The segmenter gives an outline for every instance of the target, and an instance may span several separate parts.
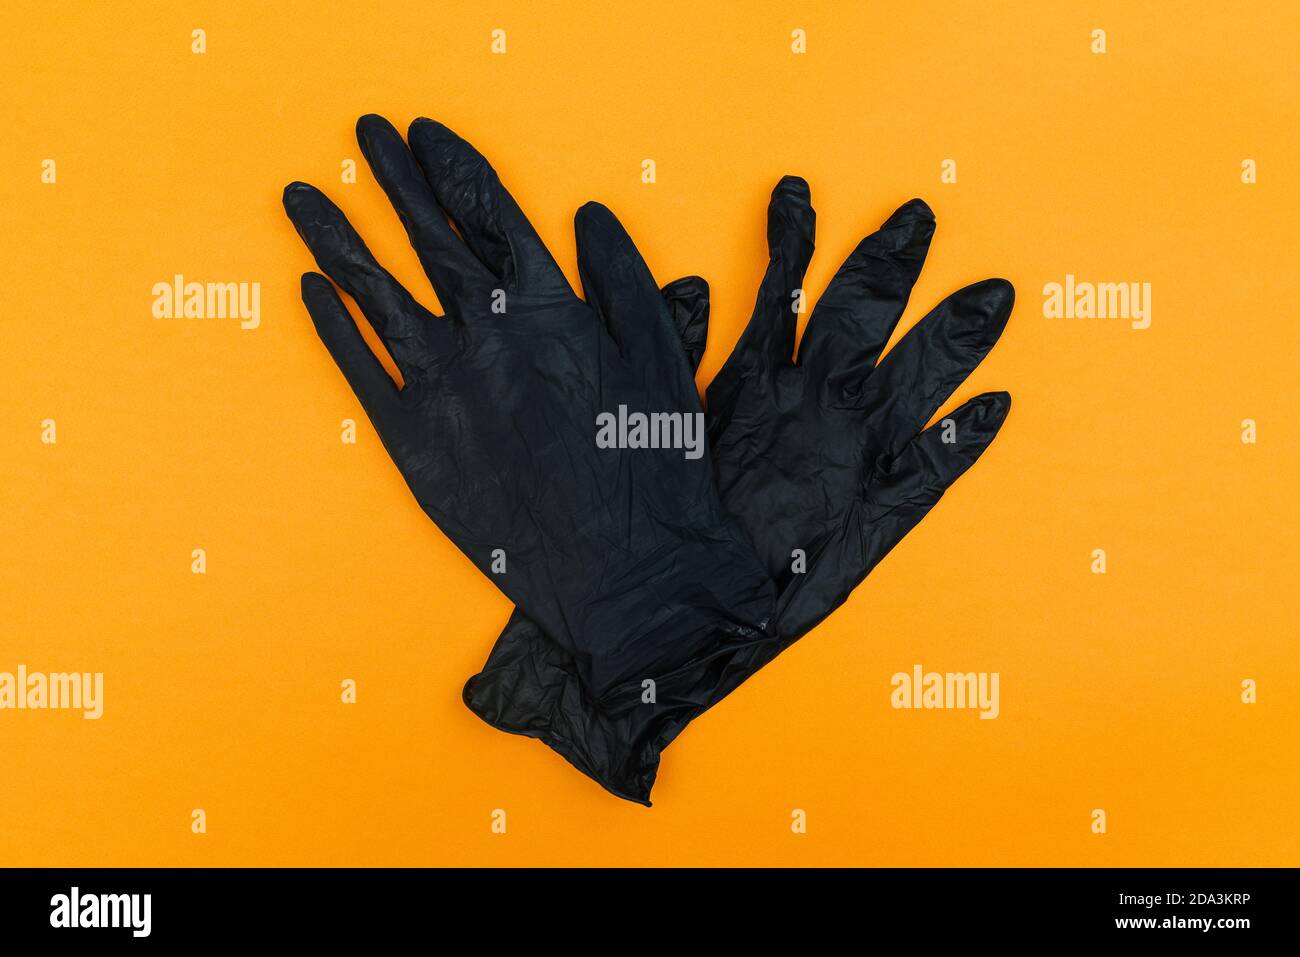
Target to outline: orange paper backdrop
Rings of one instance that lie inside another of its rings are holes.
[[[0,670],[103,671],[103,719],[56,711],[0,711],[0,865],[476,864],[1285,865],[1300,854],[1297,574],[1297,107],[1294,59],[1296,4],[941,3],[52,4],[20,0],[0,13],[4,302],[0,323]],[[540,744],[490,730],[460,704],[460,686],[483,661],[510,607],[420,512],[315,334],[297,295],[310,259],[279,207],[283,184],[305,178],[333,195],[382,261],[428,304],[435,302],[395,217],[358,155],[352,122],[372,110],[404,125],[425,113],[460,131],[489,156],[576,284],[571,214],[592,197],[618,212],[661,281],[698,271],[713,284],[713,323],[700,383],[718,370],[746,322],[765,259],[764,216],[770,187],[787,171],[810,181],[820,227],[808,288],[815,298],[853,245],[911,195],[927,198],[939,220],[932,252],[901,330],[955,287],[994,274],[1014,281],[1019,301],[1002,341],[950,404],[990,388],[1014,393],[1012,416],[991,451],[825,624],[693,726],[666,752],[652,810],[615,800]],[[913,668],[1000,673],[1001,715],[891,709],[890,675]],[[151,288],[174,277],[261,284],[260,324],[153,318]],[[1152,324],[1044,317],[1042,288],[1065,279],[1152,284]],[[359,419],[357,444],[340,441],[341,420]],[[193,549],[207,551],[207,574],[191,573]],[[357,681],[357,704],[340,703],[345,678]],[[361,164],[355,184],[340,182],[345,160]],[[207,833],[192,833],[192,810],[206,811]],[[807,812],[807,834],[791,831],[793,810]],[[506,53],[491,52],[492,30],[505,30]]]

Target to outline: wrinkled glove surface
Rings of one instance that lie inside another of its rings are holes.
[[[285,189],[284,207],[324,273],[355,300],[384,343],[404,379],[399,389],[369,348],[328,278],[312,272],[303,276],[301,293],[317,329],[421,507],[474,564],[539,625],[592,699],[683,665],[698,655],[761,636],[773,613],[774,588],[750,544],[721,506],[709,454],[690,460],[681,449],[597,448],[597,416],[606,412],[699,413],[699,395],[670,309],[629,237],[609,210],[594,203],[581,208],[575,220],[580,273],[588,301],[580,300],[492,168],[473,147],[441,124],[420,118],[409,129],[409,146],[385,119],[367,115],[356,126],[360,148],[403,223],[446,314],[435,316],[381,267],[339,209],[314,187],[295,182]],[[492,569],[497,550],[504,552],[505,572]]]
[[[619,797],[648,804],[661,750],[696,716],[709,708],[833,611],[990,444],[1009,411],[1010,395],[994,392],[975,397],[929,429],[925,424],[993,347],[1006,324],[1015,297],[1010,283],[995,279],[970,285],[942,301],[880,359],[920,273],[936,225],[930,209],[918,199],[904,205],[849,255],[815,308],[794,363],[796,305],[813,249],[814,217],[806,182],[786,176],[772,193],[768,227],[770,259],[750,324],[706,394],[712,451],[725,507],[740,520],[781,592],[773,634],[704,654],[657,681],[653,703],[637,688],[592,697],[574,678],[573,661],[538,625],[516,610],[481,673],[466,683],[466,705],[497,728],[539,738]],[[795,549],[804,553],[807,570],[796,571]]]

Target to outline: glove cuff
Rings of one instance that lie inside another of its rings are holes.
[[[655,680],[653,687],[635,683],[616,688],[597,700],[589,696],[578,678],[571,657],[543,634],[536,624],[516,613],[481,673],[468,680],[462,693],[466,706],[491,726],[506,732],[537,738],[617,797],[648,806],[662,750],[691,721],[777,655],[788,644],[772,634],[750,630],[730,634],[709,654]]]

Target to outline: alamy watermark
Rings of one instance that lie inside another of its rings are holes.
[[[700,412],[689,413],[675,412],[628,412],[627,405],[619,405],[617,414],[610,412],[599,413],[596,418],[596,446],[601,449],[684,449],[685,459],[694,460],[703,457],[706,440],[704,414]]]
[[[104,705],[104,674],[100,672],[29,672],[25,664],[19,664],[15,672],[0,672],[0,710],[80,710],[86,720],[96,720],[102,717]]]
[[[1128,319],[1133,330],[1144,330],[1150,327],[1152,319],[1152,284],[1148,282],[1094,282],[1077,280],[1074,274],[1066,274],[1064,283],[1050,282],[1043,286],[1043,316],[1050,319]]]
[[[240,329],[250,330],[260,327],[260,282],[208,282],[186,281],[182,274],[176,274],[171,282],[158,282],[150,289],[153,296],[152,314],[155,319],[238,319]]]
[[[130,929],[133,937],[140,938],[151,936],[151,894],[145,893],[100,894],[84,893],[74,885],[67,894],[56,894],[50,899],[51,911],[49,922],[51,927],[59,929],[94,928],[115,928]]]
[[[925,672],[920,664],[915,664],[911,672],[897,672],[891,678],[891,706],[896,709],[965,709],[978,710],[980,719],[996,719],[1000,712],[1000,672],[976,672],[954,673]]]

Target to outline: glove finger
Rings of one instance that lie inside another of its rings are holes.
[[[436,335],[444,323],[428,321],[433,317],[376,260],[342,213],[322,192],[304,183],[291,183],[285,190],[283,200],[286,211],[323,272],[355,300],[384,343],[404,377],[414,370],[431,364],[428,336]]]
[[[761,284],[754,312],[737,348],[751,361],[770,367],[790,364],[793,358],[798,304],[795,292],[801,289],[814,247],[815,213],[810,204],[810,191],[807,182],[796,176],[784,176],[774,190],[769,204],[768,217],[769,264]]]
[[[819,382],[835,374],[860,370],[864,377],[875,364],[898,323],[923,266],[935,228],[934,214],[921,199],[913,199],[894,212],[878,231],[863,239],[837,272],[815,309],[800,346],[800,364]]]
[[[493,277],[452,228],[424,174],[397,130],[383,117],[371,114],[359,118],[356,130],[359,145],[376,178],[396,210],[424,269],[445,307],[452,305],[457,297],[465,295],[470,287],[484,288]]]
[[[607,207],[595,202],[587,202],[574,216],[579,274],[587,300],[597,311],[625,359],[655,365],[657,359],[683,355],[682,347],[667,313],[663,297],[646,264],[621,223]]]
[[[811,206],[809,185],[802,178],[786,175],[775,187],[768,208],[769,265],[762,280],[753,314],[733,351],[707,390],[711,436],[725,428],[734,410],[744,379],[756,372],[767,374],[792,362],[799,303],[795,293],[801,290],[814,247],[815,213]]]
[[[1012,397],[1006,392],[990,392],[977,396],[914,437],[891,463],[886,473],[875,478],[871,488],[871,497],[874,502],[890,510],[890,520],[899,519],[905,524],[898,531],[899,539],[937,502],[944,492],[976,461],[997,435],[1009,412]]]
[[[387,423],[394,419],[400,408],[398,388],[368,345],[328,279],[320,274],[308,272],[301,277],[301,296],[320,337],[368,415],[382,435]]]
[[[685,353],[692,374],[697,370],[706,347],[710,304],[708,283],[700,276],[687,276],[674,281],[663,287],[661,291],[669,308],[669,312]]]
[[[550,290],[572,291],[557,264],[509,192],[504,188],[495,170],[474,147],[445,126],[427,118],[417,118],[408,129],[408,142],[439,202],[477,258],[506,286],[515,285],[540,294]]]
[[[858,394],[846,389],[843,394],[862,408],[873,410],[871,426],[887,455],[896,456],[989,352],[1004,330],[1014,302],[1014,287],[1004,279],[990,279],[968,286],[948,297],[918,323],[881,361]]]

